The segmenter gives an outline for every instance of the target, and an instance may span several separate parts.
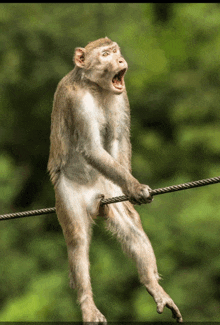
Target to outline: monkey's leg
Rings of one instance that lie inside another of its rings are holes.
[[[97,308],[94,302],[89,271],[89,247],[91,236],[92,217],[87,213],[86,205],[84,198],[89,196],[85,189],[80,189],[79,185],[76,191],[69,180],[63,177],[55,190],[56,198],[56,205],[57,215],[62,228],[67,246],[68,255],[71,277],[71,283],[77,291],[78,299],[80,303],[82,312],[82,317],[84,322],[106,322],[106,319]]]
[[[109,216],[107,219],[108,228],[115,233],[122,244],[123,250],[134,259],[136,263],[141,282],[154,299],[157,305],[157,312],[162,313],[165,306],[171,309],[173,316],[178,322],[182,322],[182,317],[178,308],[170,297],[158,283],[159,277],[157,269],[156,260],[153,249],[149,240],[142,227],[139,215],[130,202],[123,202],[125,203],[120,203],[109,205]]]

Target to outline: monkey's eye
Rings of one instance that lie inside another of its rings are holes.
[[[115,47],[113,50],[113,53],[116,53],[117,51],[117,49]]]
[[[102,56],[106,56],[110,54],[108,53],[110,52],[106,51],[102,53]]]

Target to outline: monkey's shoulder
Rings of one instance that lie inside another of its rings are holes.
[[[60,80],[57,86],[55,94],[55,98],[58,95],[62,94],[67,95],[72,92],[77,90],[76,89],[75,84],[73,76],[73,70],[72,70],[65,76]]]
[[[72,114],[82,118],[89,119],[92,121],[97,121],[101,129],[106,124],[114,125],[117,121],[121,121],[128,118],[129,120],[129,115],[130,109],[126,91],[119,95],[116,95],[110,92],[101,90],[99,86],[89,85],[85,82],[81,82],[77,80],[74,69],[63,78],[62,78],[57,87],[54,97],[54,113],[67,111]]]

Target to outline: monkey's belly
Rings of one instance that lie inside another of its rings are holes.
[[[124,195],[120,187],[109,180],[93,167],[87,164],[78,163],[76,164],[72,164],[66,165],[62,172],[65,177],[69,180],[72,185],[73,189],[80,189],[84,188],[84,190],[88,189],[92,189],[94,193],[98,193],[102,194],[106,197],[116,196],[119,195]]]
[[[66,177],[70,180],[77,184],[82,185],[91,185],[95,183],[98,178],[100,174],[98,171],[91,166],[87,164],[83,163],[79,161],[79,162],[66,165],[63,169],[63,172],[65,176]]]

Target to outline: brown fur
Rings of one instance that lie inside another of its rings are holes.
[[[107,37],[103,38],[101,38],[95,41],[90,42],[86,45],[85,49],[87,52],[91,52],[93,49],[104,46],[109,45],[111,45],[113,43],[112,40],[111,40]]]
[[[115,233],[125,251],[135,260],[141,281],[156,302],[158,313],[162,312],[165,305],[171,309],[176,320],[181,322],[182,318],[178,308],[158,283],[159,278],[154,253],[149,240],[142,227],[140,218],[132,203],[148,203],[152,201],[148,186],[139,183],[131,174],[130,114],[130,109],[124,82],[123,75],[127,69],[127,63],[121,55],[118,45],[107,38],[103,38],[88,44],[85,48],[77,48],[75,52],[75,68],[60,81],[54,96],[54,102],[51,120],[51,143],[48,167],[55,190],[57,216],[62,227],[67,246],[70,269],[70,282],[72,287],[76,288],[81,306],[83,321],[90,322],[106,322],[105,318],[96,307],[93,298],[89,270],[89,245],[91,236],[93,220],[98,214],[105,217],[107,228]],[[100,199],[104,196],[110,197],[127,194],[130,202],[117,203],[100,208]],[[116,75],[122,72],[120,79]]]

